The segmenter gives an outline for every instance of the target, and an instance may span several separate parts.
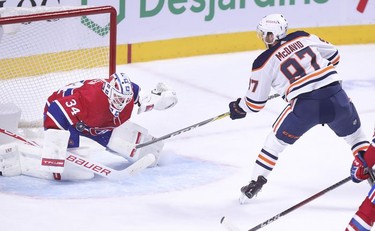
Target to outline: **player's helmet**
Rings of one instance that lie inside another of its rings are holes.
[[[127,75],[123,73],[115,73],[108,77],[110,78],[105,80],[102,89],[102,91],[107,95],[110,106],[110,110],[115,117],[118,117],[120,112],[122,111],[129,102],[131,102],[134,93],[133,93],[131,81]]]
[[[288,23],[286,19],[280,14],[271,14],[262,18],[257,27],[257,34],[258,36],[266,45],[268,48],[268,45],[272,44],[277,40],[279,40],[287,36]]]

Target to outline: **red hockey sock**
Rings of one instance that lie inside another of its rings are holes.
[[[369,225],[372,226],[373,226],[375,219],[375,205],[370,201],[368,197],[366,197],[366,198],[361,205],[358,210],[356,214],[358,216]]]

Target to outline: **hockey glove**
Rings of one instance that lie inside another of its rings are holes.
[[[370,177],[368,173],[368,166],[364,158],[364,151],[359,151],[354,160],[352,164],[350,175],[353,182],[358,183],[369,178]]]
[[[242,98],[238,98],[236,101],[230,102],[229,106],[230,112],[230,117],[232,120],[239,119],[246,117],[246,113],[239,105],[239,103],[241,99]]]
[[[150,94],[148,94],[144,97],[141,98],[139,102],[138,114],[149,111],[154,110],[152,109],[159,110],[165,110],[170,108],[176,105],[178,101],[176,93],[174,90],[169,88],[166,84],[162,83],[158,83],[156,87],[152,90]]]

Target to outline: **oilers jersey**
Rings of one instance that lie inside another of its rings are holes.
[[[303,31],[297,31],[289,34],[276,45],[260,54],[253,63],[251,75],[248,88],[245,95],[241,100],[239,106],[247,112],[259,112],[265,105],[272,88],[288,102],[289,102],[301,94],[320,88],[336,81],[340,80],[335,68],[339,61],[340,57],[337,48],[328,42],[325,41],[316,36]]]

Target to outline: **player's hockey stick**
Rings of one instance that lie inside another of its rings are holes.
[[[367,170],[369,174],[368,182],[370,185],[371,187],[375,182],[375,175],[374,170],[370,167],[369,166]]]
[[[357,6],[357,11],[361,12],[362,13],[363,13],[365,9],[368,2],[368,0],[360,0]]]
[[[230,115],[230,113],[228,112],[222,114],[206,120],[195,124],[187,127],[157,138],[151,140],[147,142],[142,143],[135,146],[136,149],[144,147],[157,142],[167,139],[185,132],[189,131],[193,129],[204,125],[212,122],[226,117]]]
[[[146,155],[128,167],[122,170],[116,170],[104,165],[82,157],[67,151],[66,161],[68,161],[76,166],[81,168],[92,172],[95,174],[108,178],[112,180],[119,180],[129,176],[134,175],[151,165],[155,160],[155,156],[151,154]],[[26,139],[26,138],[4,129],[0,128],[0,133],[4,134],[32,146],[41,146],[34,141]]]
[[[344,179],[319,192],[308,198],[299,203],[280,213],[263,222],[252,228],[247,231],[254,231],[262,228],[267,225],[275,221],[281,217],[299,208],[317,198],[334,189],[350,181],[352,177],[348,177]],[[239,231],[240,229],[238,228],[224,216],[220,221],[223,226],[229,231]]]
[[[159,138],[155,138],[152,140],[139,144],[135,145],[135,149],[141,148],[160,141],[167,139],[180,134],[191,130],[195,128],[200,127],[207,124],[218,120],[226,117],[230,115],[230,112],[227,112],[220,115],[214,117],[195,124],[176,131],[160,137]],[[268,98],[268,100],[269,100],[277,97],[281,95],[277,94],[270,95]]]

